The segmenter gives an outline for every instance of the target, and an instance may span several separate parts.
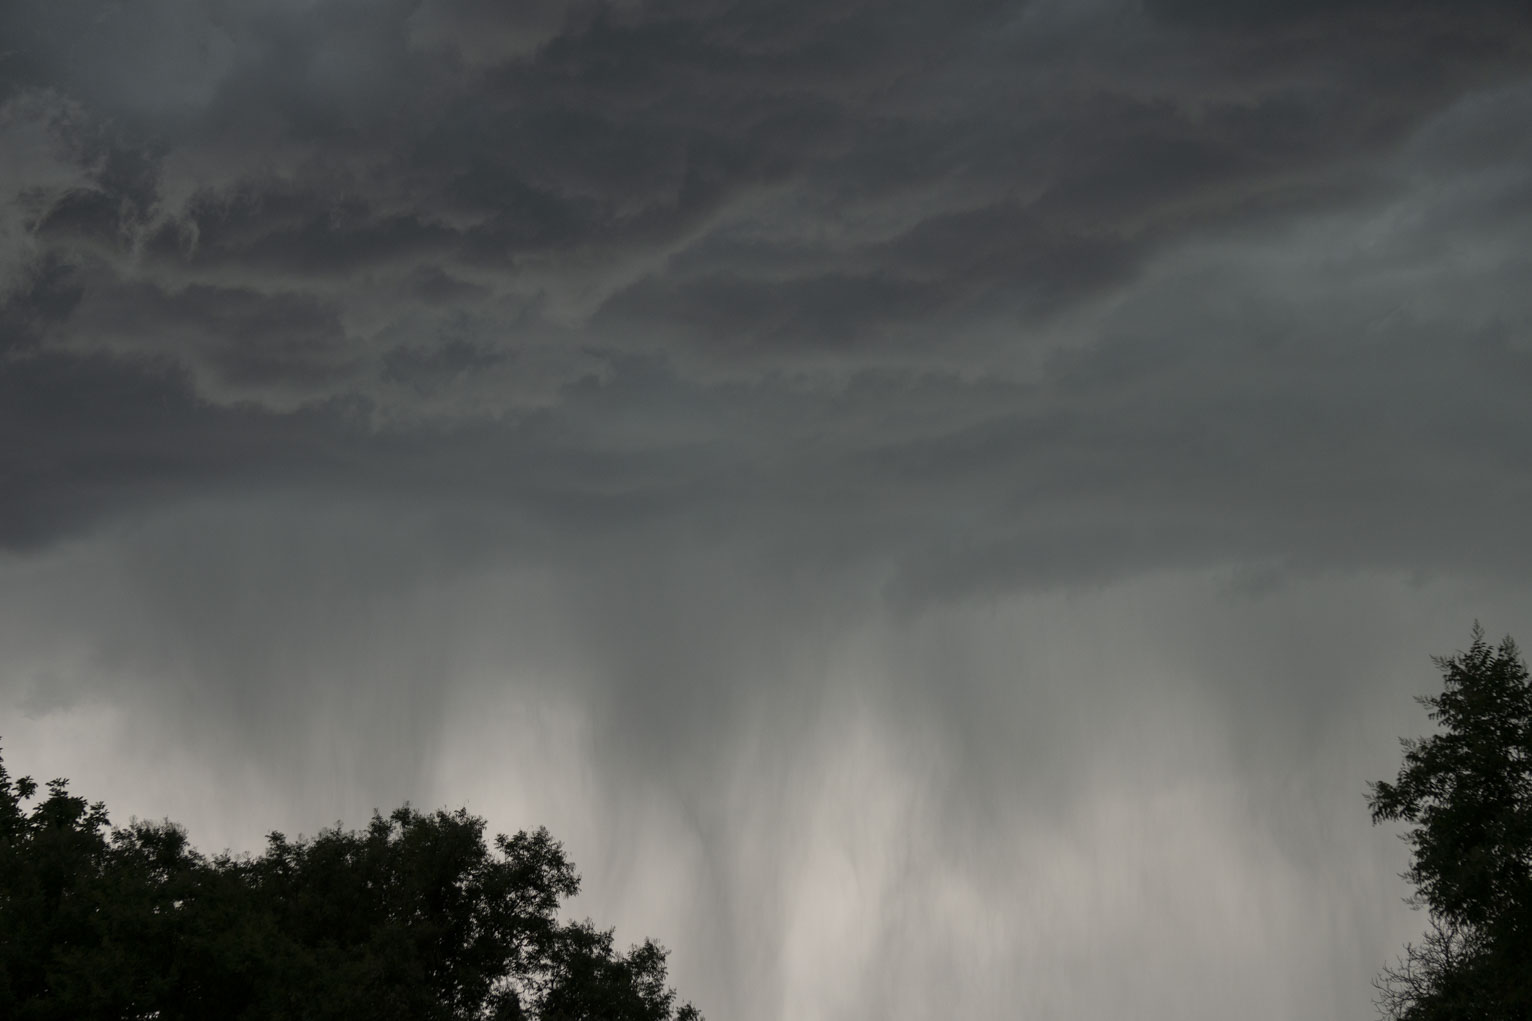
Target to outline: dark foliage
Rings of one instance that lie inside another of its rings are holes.
[[[1444,677],[1443,692],[1418,699],[1441,731],[1427,738],[1404,741],[1404,764],[1395,783],[1373,783],[1369,799],[1374,822],[1401,821],[1412,825],[1404,836],[1412,848],[1412,866],[1403,876],[1416,886],[1415,904],[1429,909],[1432,927],[1424,939],[1378,978],[1380,1013],[1401,1021],[1532,1021],[1532,681],[1515,645],[1508,637],[1494,648],[1476,624],[1468,651],[1435,660]]]
[[[439,1021],[522,1018],[531,1021],[702,1021],[666,987],[665,950],[651,942],[617,953],[610,932],[557,918],[559,903],[577,893],[579,880],[561,847],[543,830],[485,841],[483,821],[464,811],[421,813],[405,806],[357,831],[328,830],[307,841],[272,833],[259,857],[204,856],[190,846],[184,830],[168,822],[111,828],[105,807],[71,795],[64,780],[52,781],[42,797],[31,778],[13,779],[0,761],[0,1017],[29,1021],[160,1019]]]

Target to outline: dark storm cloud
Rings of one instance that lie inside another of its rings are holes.
[[[83,297],[83,288],[72,268],[55,260],[42,259],[30,265],[12,281],[12,291],[0,304],[0,352],[9,352],[39,346],[49,328],[65,322]]]
[[[1510,100],[1477,112],[1481,127],[1420,130],[1462,97],[1517,79],[1529,59],[1528,18],[1513,4],[1377,5],[1013,4],[203,4],[166,1],[134,9],[94,3],[6,5],[5,210],[3,344],[8,385],[68,394],[50,418],[34,400],[9,412],[36,452],[68,421],[67,466],[137,448],[138,425],[115,410],[147,378],[176,427],[143,427],[143,457],[113,460],[124,477],[152,462],[193,488],[248,471],[306,479],[320,449],[331,485],[369,491],[391,472],[438,479],[437,493],[537,507],[585,506],[597,520],[734,512],[778,521],[789,545],[800,495],[825,494],[811,530],[899,547],[898,591],[933,591],[986,574],[1041,578],[1152,562],[1331,549],[1320,536],[1402,495],[1411,471],[1389,452],[1444,371],[1493,396],[1457,407],[1450,441],[1420,427],[1421,444],[1487,443],[1495,464],[1516,463],[1504,438],[1524,307],[1481,318],[1467,361],[1432,342],[1433,310],[1391,312],[1407,285],[1370,286],[1391,272],[1446,273],[1425,248],[1457,233],[1469,245],[1526,213],[1507,130],[1524,112]],[[1383,224],[1388,206],[1468,179],[1460,203],[1498,187],[1483,212],[1386,230],[1387,254],[1356,252],[1309,312],[1290,306],[1259,260],[1294,222]],[[35,470],[12,493],[31,540],[105,510],[121,485],[86,486],[84,469]],[[1397,343],[1369,348],[1322,319],[1324,304],[1349,327],[1380,321]],[[494,479],[445,477],[477,456],[518,467]],[[243,444],[223,457],[199,435],[237,421]],[[1393,534],[1396,549],[1450,527],[1427,516]],[[1197,246],[1227,246],[1235,272],[1185,261]],[[1312,517],[1296,493],[1324,494]]]
[[[1359,793],[1386,770],[1430,665],[1476,614],[1498,631],[1525,609],[1531,506],[1532,38],[1526,6],[1506,3],[864,2],[361,0],[0,1],[0,702],[6,735],[73,776],[95,755],[114,807],[223,821],[210,844],[258,841],[257,826],[314,827],[410,796],[471,802],[504,828],[547,821],[586,867],[594,914],[674,944],[680,986],[721,1017],[1343,1017],[1362,1009],[1369,975],[1396,941],[1390,834],[1369,832]]]
[[[136,514],[201,495],[246,488],[256,479],[287,481],[312,475],[316,459],[308,443],[322,433],[325,415],[313,411],[280,418],[252,408],[219,408],[192,398],[182,373],[171,366],[136,365],[130,368],[105,356],[73,357],[27,354],[10,357],[0,375],[0,431],[5,438],[0,470],[7,494],[0,504],[0,542],[12,548],[42,545],[110,514]]]

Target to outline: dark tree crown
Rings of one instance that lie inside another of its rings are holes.
[[[1493,647],[1476,623],[1468,650],[1434,660],[1443,676],[1442,692],[1418,698],[1440,730],[1427,737],[1403,740],[1404,762],[1396,781],[1372,783],[1368,799],[1374,823],[1393,821],[1411,824],[1403,836],[1411,848],[1412,865],[1403,876],[1417,888],[1412,904],[1429,909],[1432,929],[1421,944],[1407,947],[1405,957],[1379,977],[1380,1007],[1384,1017],[1422,1021],[1426,1019],[1532,1020],[1532,682],[1515,643],[1508,637]]]
[[[64,780],[51,781],[42,800],[31,778],[12,779],[0,760],[0,1016],[25,1021],[172,1019],[434,1021],[525,1018],[529,1021],[701,1021],[666,985],[665,950],[649,940],[625,953],[614,950],[612,932],[558,919],[558,906],[579,890],[579,879],[560,845],[543,829],[485,840],[483,820],[463,810],[422,813],[406,806],[351,832],[337,826],[305,840],[272,833],[260,856],[205,856],[191,847],[185,830],[167,821],[111,828],[104,805],[71,795]]]

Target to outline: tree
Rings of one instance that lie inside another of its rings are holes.
[[[612,932],[557,919],[559,904],[579,891],[579,879],[560,845],[543,829],[484,840],[484,821],[462,810],[422,813],[405,806],[355,832],[336,828],[297,841],[273,832],[260,856],[202,856],[174,823],[136,823],[112,830],[104,805],[71,795],[62,779],[51,782],[43,799],[31,778],[12,779],[0,760],[0,1016],[25,1021],[60,1019],[301,1019],[603,1021],[702,1021],[665,983],[665,950],[649,940],[624,954],[613,949]]]
[[[1403,876],[1417,888],[1411,904],[1429,909],[1430,932],[1378,978],[1380,1014],[1401,1021],[1456,1019],[1527,1021],[1532,1018],[1532,680],[1515,644],[1509,637],[1492,647],[1476,623],[1469,649],[1453,656],[1433,658],[1443,675],[1443,692],[1418,698],[1441,731],[1428,737],[1403,740],[1404,762],[1396,781],[1372,783],[1368,799],[1374,823],[1397,821],[1412,825],[1403,836],[1412,849],[1412,865]]]

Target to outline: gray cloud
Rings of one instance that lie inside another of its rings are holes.
[[[588,872],[591,914],[674,945],[678,979],[714,1017],[1333,1017],[1365,1010],[1369,974],[1411,930],[1390,835],[1368,830],[1360,790],[1393,767],[1394,737],[1421,727],[1408,700],[1474,617],[1513,632],[1527,609],[1530,348],[1527,18],[1514,4],[877,3],[162,2],[130,8],[90,2],[0,5],[0,674],[7,754],[21,770],[66,773],[124,810],[184,818],[205,841],[246,846],[270,825],[309,829],[401,799],[471,801],[503,829],[547,821]]]
[[[602,5],[512,13],[438,5],[261,7],[166,4],[129,16],[97,5],[22,6],[13,11],[12,105],[48,89],[78,105],[96,140],[77,157],[91,184],[58,191],[29,224],[40,258],[98,258],[102,289],[148,279],[173,292],[197,284],[258,290],[264,299],[333,304],[359,372],[338,372],[328,357],[258,392],[208,387],[214,399],[253,397],[279,406],[348,392],[387,401],[376,384],[386,326],[419,333],[433,317],[430,301],[400,285],[426,275],[463,281],[489,346],[520,347],[530,317],[574,333],[563,342],[601,349],[641,341],[680,359],[758,360],[785,369],[860,337],[858,362],[910,358],[892,322],[979,314],[1031,322],[1119,287],[1157,251],[1188,237],[1343,200],[1370,180],[1366,162],[1466,90],[1515,72],[1526,25],[1499,6],[1414,8],[1386,33],[1355,32],[1354,12],[1251,6],[1248,22],[1221,19],[1217,31],[1179,27],[1194,10],[972,3],[934,13],[912,6]],[[170,307],[130,319],[148,346],[195,363]],[[154,84],[138,70],[165,48]],[[123,32],[145,34],[143,51],[120,45]]]

